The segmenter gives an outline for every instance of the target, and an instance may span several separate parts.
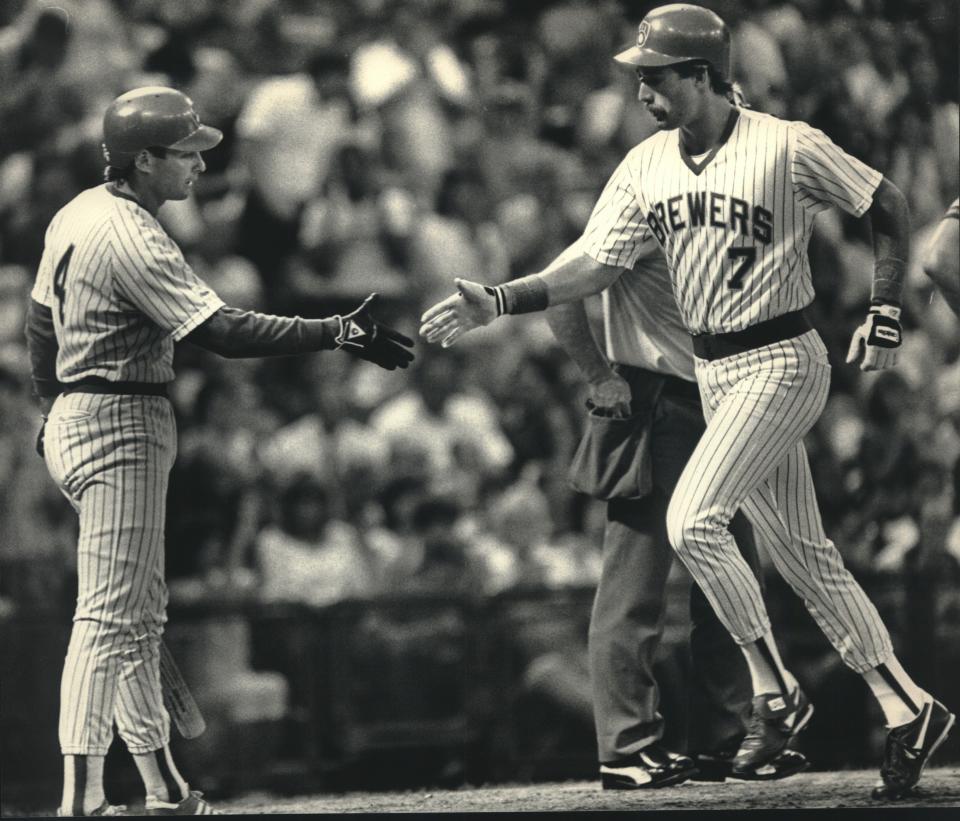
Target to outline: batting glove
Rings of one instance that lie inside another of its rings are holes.
[[[895,366],[902,340],[902,330],[899,319],[901,312],[900,308],[887,304],[879,304],[870,307],[866,320],[854,332],[846,359],[847,363],[855,362],[863,352],[863,359],[859,368],[864,371],[879,370]]]
[[[414,354],[408,349],[413,347],[414,342],[406,336],[391,328],[378,322],[370,315],[369,308],[377,294],[373,293],[367,297],[359,307],[345,316],[337,315],[333,317],[339,324],[339,329],[335,339],[335,349],[343,349],[361,358],[388,370],[407,367],[414,359]]]

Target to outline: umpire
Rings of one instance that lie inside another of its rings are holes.
[[[552,307],[546,312],[552,331],[589,381],[588,424],[570,469],[573,487],[607,502],[602,572],[593,606],[589,634],[589,658],[602,785],[608,789],[635,789],[670,786],[689,779],[719,781],[731,776],[732,759],[746,731],[745,718],[752,694],[748,670],[738,649],[696,584],[690,589],[692,675],[688,695],[690,714],[688,746],[693,757],[666,750],[660,742],[665,729],[653,667],[665,616],[667,578],[674,558],[666,533],[666,510],[675,484],[705,427],[694,371],[690,337],[681,324],[663,254],[653,240],[632,271],[625,271],[602,295],[606,359],[594,341],[582,301]],[[771,763],[753,773],[751,781],[783,778],[806,768],[808,762],[800,752],[787,750]],[[759,562],[751,528],[740,512],[730,525],[745,558],[760,578]],[[577,242],[554,262],[556,266],[577,250]]]

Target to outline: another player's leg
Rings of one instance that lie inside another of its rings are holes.
[[[683,472],[668,509],[668,530],[673,547],[744,654],[750,671],[753,695],[749,728],[735,760],[734,771],[748,771],[772,761],[809,722],[813,710],[794,677],[786,670],[779,656],[757,578],[740,553],[728,528],[733,515],[750,493],[781,463],[789,449],[810,429],[823,408],[829,388],[829,368],[822,342],[812,333],[792,340],[708,363],[698,361],[698,379],[708,426]]]
[[[885,744],[884,758],[880,769],[881,781],[874,789],[872,795],[876,800],[896,800],[910,795],[916,786],[929,759],[946,738],[955,722],[955,715],[943,704],[925,692],[920,700],[905,695],[904,684],[910,679],[896,659],[892,658],[863,675],[883,707],[888,700],[896,703],[901,701],[917,712],[908,720],[899,724],[896,718],[892,719],[886,707],[888,733]]]
[[[658,711],[659,693],[652,666],[663,628],[666,581],[673,559],[665,534],[666,496],[657,488],[642,500],[614,500],[608,503],[603,566],[594,603],[588,637],[589,658],[602,785],[606,789],[637,789],[669,786],[686,780],[695,771],[691,758],[666,750],[660,743],[663,733],[663,719]]]
[[[132,755],[145,787],[145,810],[148,815],[182,815],[215,814],[199,792],[192,791],[177,768],[170,750],[170,718],[163,704],[160,676],[160,643],[166,618],[167,590],[164,578],[164,535],[168,481],[175,454],[176,431],[171,407],[165,400],[157,398],[122,400],[143,428],[142,435],[125,443],[117,479],[123,491],[129,525],[125,533],[140,570],[138,585],[129,591],[125,606],[135,620],[131,627],[122,660],[114,715],[119,733]]]
[[[955,721],[952,713],[915,683],[896,658],[888,632],[871,600],[845,567],[841,555],[823,531],[806,453],[799,442],[780,468],[744,504],[745,509],[770,546],[770,554],[782,575],[803,599],[809,611],[849,668],[861,673],[881,707],[889,731],[881,773],[882,781],[875,792],[876,798],[896,798],[914,788],[929,757],[943,741]]]
[[[698,771],[692,780],[717,782],[732,778],[747,780],[780,780],[804,770],[810,765],[805,756],[794,750],[786,749],[770,762],[733,774],[734,759],[748,731],[746,720],[750,713],[751,693],[754,689],[751,671],[730,635],[719,620],[699,587],[693,584],[690,599],[691,623],[690,649],[691,653],[691,672],[689,692],[689,746]],[[762,585],[762,570],[753,533],[744,515],[738,512],[729,528],[741,552]]]
[[[58,815],[116,815],[124,809],[108,805],[104,792],[104,759],[113,738],[112,716],[117,684],[120,641],[124,628],[109,607],[110,592],[123,583],[123,569],[114,567],[113,541],[110,534],[114,514],[104,459],[105,442],[96,419],[96,400],[82,394],[59,398],[50,413],[45,432],[45,457],[50,473],[79,514],[78,562],[78,594],[71,635],[61,677],[59,739],[64,761],[64,782]]]
[[[161,630],[159,621],[145,623],[145,628],[138,636],[138,647],[124,666],[118,695],[117,714],[118,727],[132,755],[145,787],[145,811],[147,815],[190,815],[217,814],[199,792],[191,789],[177,767],[169,745],[170,731],[170,719],[162,702],[159,677],[159,645]]]

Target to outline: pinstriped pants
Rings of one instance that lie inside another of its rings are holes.
[[[771,627],[756,577],[739,553],[726,525],[740,506],[768,548],[773,564],[804,602],[809,612],[849,667],[862,673],[886,661],[893,653],[889,634],[874,606],[845,567],[837,549],[824,533],[802,437],[809,431],[824,408],[829,391],[830,371],[825,346],[814,330],[798,337],[714,361],[696,359],[696,372],[708,426],[681,475],[667,512],[668,537],[675,550],[710,602],[721,621],[739,644],[754,642]]]
[[[52,409],[45,430],[45,459],[51,475],[79,514],[78,567],[78,593],[72,631],[61,682],[59,736],[62,754],[105,754],[113,738],[113,721],[131,753],[146,753],[160,748],[169,742],[169,717],[162,703],[159,672],[159,645],[166,617],[167,592],[164,577],[164,524],[168,478],[176,453],[176,430],[172,407],[164,397],[75,393],[58,397]]]

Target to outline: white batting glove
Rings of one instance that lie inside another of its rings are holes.
[[[863,352],[863,359],[860,365],[862,371],[882,370],[896,365],[902,340],[902,330],[899,319],[901,312],[900,308],[886,304],[871,306],[865,321],[854,332],[846,359],[847,363],[855,362]]]
[[[496,294],[493,289],[468,280],[458,278],[454,280],[459,291],[431,307],[422,315],[419,335],[431,343],[440,341],[443,348],[451,346],[461,335],[475,328],[487,325],[503,312],[499,309]]]

